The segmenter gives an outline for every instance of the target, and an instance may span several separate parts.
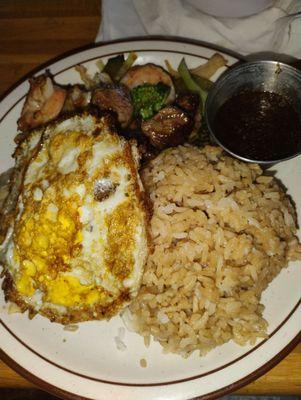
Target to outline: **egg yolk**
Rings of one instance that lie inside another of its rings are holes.
[[[81,250],[83,236],[79,213],[80,203],[80,196],[75,194],[69,197],[64,196],[64,190],[70,193],[74,193],[74,188],[80,184],[79,177],[81,173],[80,167],[74,172],[74,168],[78,165],[74,160],[79,148],[86,155],[92,145],[87,136],[81,136],[75,132],[62,138],[58,137],[50,146],[50,157],[47,162],[44,173],[49,183],[49,187],[44,190],[40,187],[28,186],[22,214],[15,228],[14,240],[15,244],[14,258],[18,261],[19,269],[16,275],[15,281],[17,289],[22,295],[33,296],[36,290],[40,290],[43,294],[43,301],[64,306],[89,305],[101,300],[103,295],[102,289],[92,284],[83,284],[77,276],[71,276],[72,270],[71,261],[79,257]],[[74,161],[68,165],[69,159]]]
[[[92,285],[82,285],[78,278],[70,276],[62,276],[48,283],[48,291],[45,300],[55,304],[59,304],[65,306],[73,306],[78,305],[84,303],[89,305],[95,302],[100,300],[102,296],[101,292]]]

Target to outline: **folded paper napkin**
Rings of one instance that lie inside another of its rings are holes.
[[[104,40],[111,40],[128,37],[148,35],[167,35],[178,36],[196,39],[212,43],[238,52],[242,54],[247,54],[264,51],[269,51],[286,54],[301,58],[301,0],[275,0],[272,6],[258,14],[242,18],[217,18],[204,13],[184,0],[102,0],[102,22],[95,41]]]

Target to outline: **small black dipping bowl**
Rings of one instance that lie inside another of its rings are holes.
[[[294,157],[301,154],[301,71],[288,65],[274,61],[257,61],[245,63],[231,69],[220,77],[210,91],[205,104],[205,119],[209,130],[216,143],[233,156],[244,161],[257,163],[266,168],[280,162]]]

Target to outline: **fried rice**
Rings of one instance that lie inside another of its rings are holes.
[[[174,352],[186,357],[196,350],[202,355],[211,349],[232,339],[239,344],[254,343],[257,338],[266,336],[267,323],[262,315],[264,307],[260,302],[262,292],[278,273],[292,260],[301,259],[301,247],[296,236],[296,214],[288,196],[274,177],[263,175],[261,168],[255,164],[247,164],[225,155],[220,148],[208,146],[202,149],[186,145],[164,151],[143,170],[142,177],[153,204],[153,215],[151,221],[151,230],[153,249],[146,266],[139,295],[130,305],[124,316],[130,327],[143,336],[147,346],[152,337],[162,345],[165,352]]]

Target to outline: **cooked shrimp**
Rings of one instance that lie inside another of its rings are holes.
[[[175,97],[175,89],[171,78],[169,74],[161,67],[154,64],[148,63],[149,64],[135,66],[129,69],[120,82],[130,89],[145,84],[150,84],[155,85],[159,83],[162,83],[170,87],[170,91],[169,95],[166,100],[166,104],[174,101]]]
[[[27,95],[21,114],[21,116],[18,121],[18,127],[21,131],[25,131],[43,124],[56,118],[62,109],[66,98],[66,90],[56,85],[50,76],[45,74],[30,80],[30,89]]]

